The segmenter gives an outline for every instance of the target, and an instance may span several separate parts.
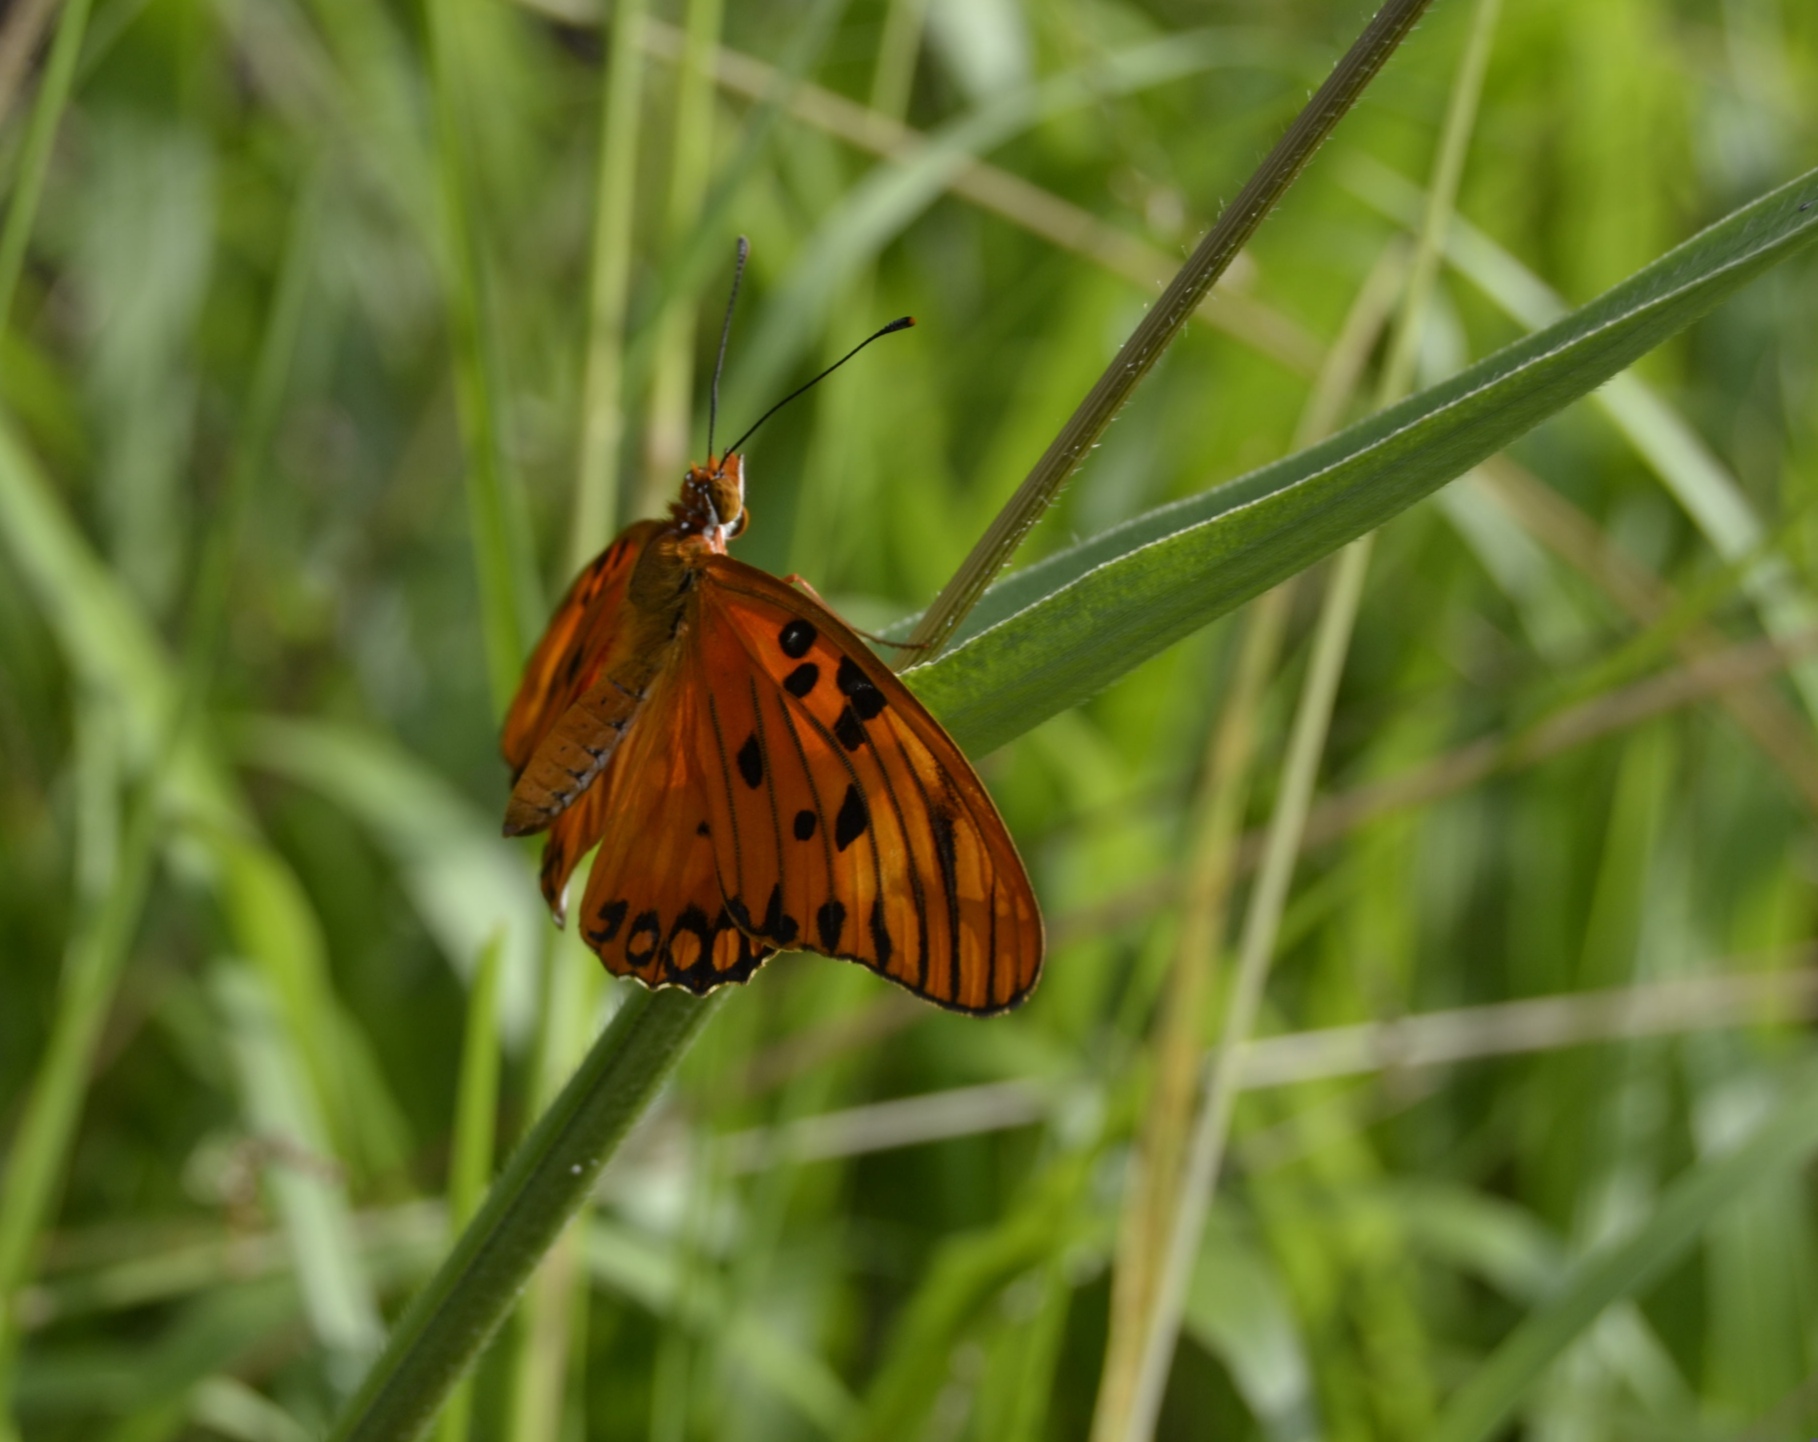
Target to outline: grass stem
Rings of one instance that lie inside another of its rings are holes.
[[[1373,537],[1366,534],[1340,551],[1322,604],[1309,671],[1296,711],[1281,782],[1256,883],[1249,900],[1218,1051],[1205,1068],[1204,1098],[1194,1127],[1141,1357],[1127,1431],[1106,1435],[1141,1442],[1153,1434],[1212,1195],[1216,1187],[1236,1096],[1239,1063],[1259,1012],[1369,566]],[[1477,0],[1441,134],[1427,220],[1411,267],[1402,310],[1381,381],[1378,405],[1393,404],[1411,387],[1421,330],[1475,117],[1501,0]]]
[[[500,1063],[498,997],[498,980],[506,933],[497,930],[481,952],[469,993],[448,1187],[448,1224],[451,1231],[465,1227],[482,1204],[492,1172]],[[438,1423],[437,1442],[468,1442],[472,1407],[472,1380],[464,1376],[452,1391]]]
[[[1199,245],[1144,318],[919,623],[912,637],[920,660],[932,659],[960,624],[1078,465],[1262,222],[1425,12],[1430,0],[1388,0]]]
[[[654,993],[632,988],[599,1042],[506,1165],[481,1210],[393,1330],[385,1350],[332,1434],[333,1442],[406,1442],[421,1435],[455,1384],[497,1330],[538,1263],[585,1200],[611,1155],[713,1010],[714,1003],[672,989]]]
[[[0,234],[0,331],[10,323],[12,307],[41,198],[53,146],[69,99],[91,7],[91,0],[65,0],[40,87],[31,111],[16,183]]]
[[[465,459],[465,486],[480,590],[481,622],[489,686],[495,711],[502,715],[516,689],[527,640],[542,617],[525,561],[528,550],[521,518],[509,495],[502,441],[503,394],[488,312],[486,274],[468,166],[471,141],[461,101],[467,73],[463,8],[469,0],[432,0],[426,5],[437,129],[436,153],[443,278],[450,323],[452,360]]]
[[[631,259],[632,225],[641,126],[643,57],[641,33],[646,13],[646,0],[621,0],[614,6],[601,114],[600,146],[589,284],[589,322],[582,394],[581,438],[567,559],[571,572],[608,541],[618,519],[621,457],[625,426],[624,353]]]

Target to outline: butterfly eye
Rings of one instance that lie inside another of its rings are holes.
[[[746,515],[742,469],[737,463],[737,457],[729,457],[724,468],[713,475],[709,482],[709,495],[715,518],[721,526],[731,528],[730,533],[735,535],[744,527]]]

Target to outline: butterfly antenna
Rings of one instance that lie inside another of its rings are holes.
[[[742,235],[737,238],[735,268],[724,319],[721,337],[711,383],[709,424],[707,442],[709,462],[714,457],[713,440],[717,417],[720,381],[725,360],[734,310],[750,248],[748,239]]]
[[[773,415],[838,369],[873,342],[887,335],[911,328],[915,325],[914,317],[904,316],[893,321],[878,330],[854,347],[839,359],[769,408],[727,450],[728,454],[738,452],[745,442]]]

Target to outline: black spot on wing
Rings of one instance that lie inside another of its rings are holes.
[[[850,699],[853,709],[862,720],[871,720],[885,709],[887,702],[883,693],[863,670],[848,657],[842,655],[836,677],[838,689]]]
[[[778,644],[787,656],[798,660],[805,656],[816,640],[818,632],[812,624],[798,617],[787,622],[779,633]]]
[[[879,897],[874,901],[870,917],[870,930],[875,953],[875,966],[881,970],[885,969],[894,950],[893,942],[886,923],[883,899]]]
[[[817,813],[809,809],[802,809],[797,812],[793,820],[793,836],[799,841],[808,841],[815,835],[818,823]]]
[[[856,784],[849,784],[837,816],[835,826],[835,843],[838,850],[844,853],[869,827],[869,815],[868,810]]]
[[[799,932],[799,923],[784,912],[781,886],[777,884],[772,886],[764,918],[757,930],[767,940],[784,947],[791,945]]]
[[[623,924],[628,907],[628,900],[620,899],[602,906],[597,914],[597,925],[586,930],[586,939],[595,946],[602,946],[614,940]]]
[[[785,689],[798,698],[805,698],[813,691],[819,680],[819,666],[812,662],[805,662],[790,672],[783,682]]]
[[[833,898],[817,909],[816,924],[823,949],[829,952],[835,951],[838,946],[846,914],[844,904]]]
[[[670,929],[664,943],[664,962],[678,975],[687,971],[698,970],[702,961],[710,962],[709,955],[714,937],[714,932],[703,909],[691,903],[683,909]],[[692,934],[698,943],[694,959],[684,966],[678,964],[675,943],[683,933]]]
[[[625,943],[626,958],[634,963],[641,964],[650,960],[664,940],[660,917],[656,911],[649,910],[640,914],[633,922]]]
[[[764,761],[763,750],[755,732],[747,737],[737,754],[736,761],[741,776],[749,787],[755,789],[762,785],[764,777]]]
[[[863,726],[854,712],[853,706],[849,704],[840,713],[834,724],[833,732],[847,751],[856,751],[865,743],[867,736]]]

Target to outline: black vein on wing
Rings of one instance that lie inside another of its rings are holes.
[[[914,905],[918,924],[917,990],[927,992],[929,957],[929,932],[926,895],[904,811],[887,768],[883,763],[874,738],[872,749],[877,762],[878,775],[894,813],[907,861],[912,901]],[[877,843],[873,821],[874,851],[881,850]]]
[[[829,898],[838,900],[833,835],[806,750],[796,729],[789,704],[785,703],[779,707],[784,725],[799,760],[812,798],[814,813],[817,819],[816,834],[820,839],[827,870],[827,890]],[[804,711],[807,707],[798,701]]]
[[[720,723],[716,700],[708,690],[707,698],[715,741],[721,767],[722,783],[726,794],[731,835],[730,840],[734,854],[734,872],[737,884],[732,893],[741,900],[745,899],[742,857],[736,808],[736,797],[732,787],[730,763]]]
[[[1019,978],[1013,977],[1009,994],[1005,998],[1005,1003],[999,1003],[996,998],[996,982],[998,966],[997,939],[998,908],[997,901],[998,884],[995,867],[992,866],[988,901],[988,912],[990,919],[988,943],[989,953],[987,981],[987,1001],[992,1008],[1006,1003],[1016,994]]]
[[[776,858],[776,881],[781,915],[787,916],[787,897],[784,891],[785,871],[785,857],[782,826],[777,806],[776,780],[769,750],[762,709],[762,704],[755,678],[748,678],[748,684],[754,719],[754,729],[765,763],[765,775],[762,789],[766,797],[771,816]],[[804,927],[806,923],[798,923],[798,927]]]
[[[928,839],[941,873],[944,886],[949,938],[948,973],[948,992],[955,998],[959,997],[960,943],[957,881],[953,849],[955,816],[949,816],[947,822],[947,845],[943,849],[940,829],[936,819],[936,807],[913,756],[909,753],[908,740],[913,739],[921,746],[920,737],[904,736],[907,729],[891,726],[890,733],[904,766],[914,782],[926,822]],[[938,774],[942,774],[938,758],[931,758]],[[925,957],[929,948],[925,940],[922,949]],[[924,983],[927,966],[923,961]]]

